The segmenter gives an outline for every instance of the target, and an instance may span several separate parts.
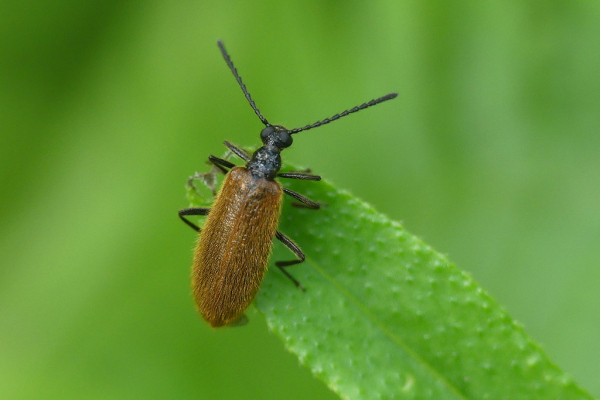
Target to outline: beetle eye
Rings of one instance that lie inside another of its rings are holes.
[[[261,132],[261,140],[264,142],[268,139],[269,135],[270,137],[275,130],[276,129],[272,126],[266,126]]]
[[[293,143],[293,139],[291,135],[288,132],[284,131],[285,132],[280,132],[280,136],[281,148],[285,148],[289,147]]]

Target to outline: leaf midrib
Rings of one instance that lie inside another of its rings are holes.
[[[371,313],[366,305],[348,291],[344,285],[325,272],[325,270],[319,267],[312,257],[307,257],[308,264],[334,285],[338,288],[338,290],[357,306],[362,313],[367,317],[367,319],[383,332],[391,341],[400,347],[416,362],[420,365],[424,366],[430,374],[444,384],[455,394],[460,398],[464,399],[468,399],[465,394],[459,391],[458,388],[442,375],[429,363],[415,351],[401,338],[394,334],[377,318]]]

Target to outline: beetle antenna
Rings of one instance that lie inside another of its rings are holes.
[[[224,45],[222,41],[218,39],[217,44],[226,62],[233,74],[241,88],[244,94],[250,105],[265,126],[270,126],[270,123],[262,115],[256,106],[249,93],[247,89],[233,64],[229,55],[226,50]]]
[[[370,101],[361,105],[345,111],[328,118],[321,121],[318,121],[310,125],[307,125],[301,128],[296,128],[288,131],[291,135],[299,132],[304,131],[324,125],[343,117],[367,108],[378,104],[382,102],[396,98],[398,95],[398,93],[391,93],[384,96]]]

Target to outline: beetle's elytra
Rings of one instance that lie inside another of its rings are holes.
[[[320,208],[319,204],[295,192],[281,187],[274,177],[319,181],[322,177],[305,172],[278,173],[281,167],[281,151],[293,144],[292,134],[315,128],[366,108],[397,97],[397,93],[392,93],[304,127],[289,130],[279,125],[271,125],[260,113],[232,62],[222,42],[218,41],[218,45],[224,58],[252,108],[265,126],[260,135],[263,145],[252,154],[226,141],[224,143],[231,151],[247,163],[242,167],[211,155],[208,160],[226,176],[212,208],[189,208],[178,211],[180,218],[199,233],[192,269],[192,286],[196,305],[202,317],[214,327],[239,324],[245,321],[244,312],[256,295],[265,274],[274,236],[299,258],[289,261],[278,261],[274,264],[299,288],[304,290],[303,286],[284,268],[303,262],[306,256],[293,241],[277,230],[284,192],[299,201],[295,205],[316,210]],[[208,215],[202,230],[184,217],[192,215]]]

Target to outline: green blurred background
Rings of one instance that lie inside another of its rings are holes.
[[[262,316],[251,310],[251,323],[243,329],[211,330],[195,313],[189,290],[189,267],[195,234],[178,220],[176,211],[187,206],[183,184],[190,173],[206,170],[206,156],[223,154],[223,139],[245,146],[257,144],[261,127],[218,52],[215,40],[223,39],[261,111],[272,122],[294,127],[310,123],[394,90],[400,98],[322,128],[295,136],[295,145],[284,153],[286,160],[309,166],[341,188],[346,188],[419,235],[470,273],[541,343],[553,359],[595,396],[600,396],[600,244],[600,3],[588,1],[451,2],[435,1],[303,1],[287,4],[277,1],[168,2],[96,1],[3,1],[0,18],[0,399],[99,399],[116,398],[229,399],[336,399],[269,331]]]

